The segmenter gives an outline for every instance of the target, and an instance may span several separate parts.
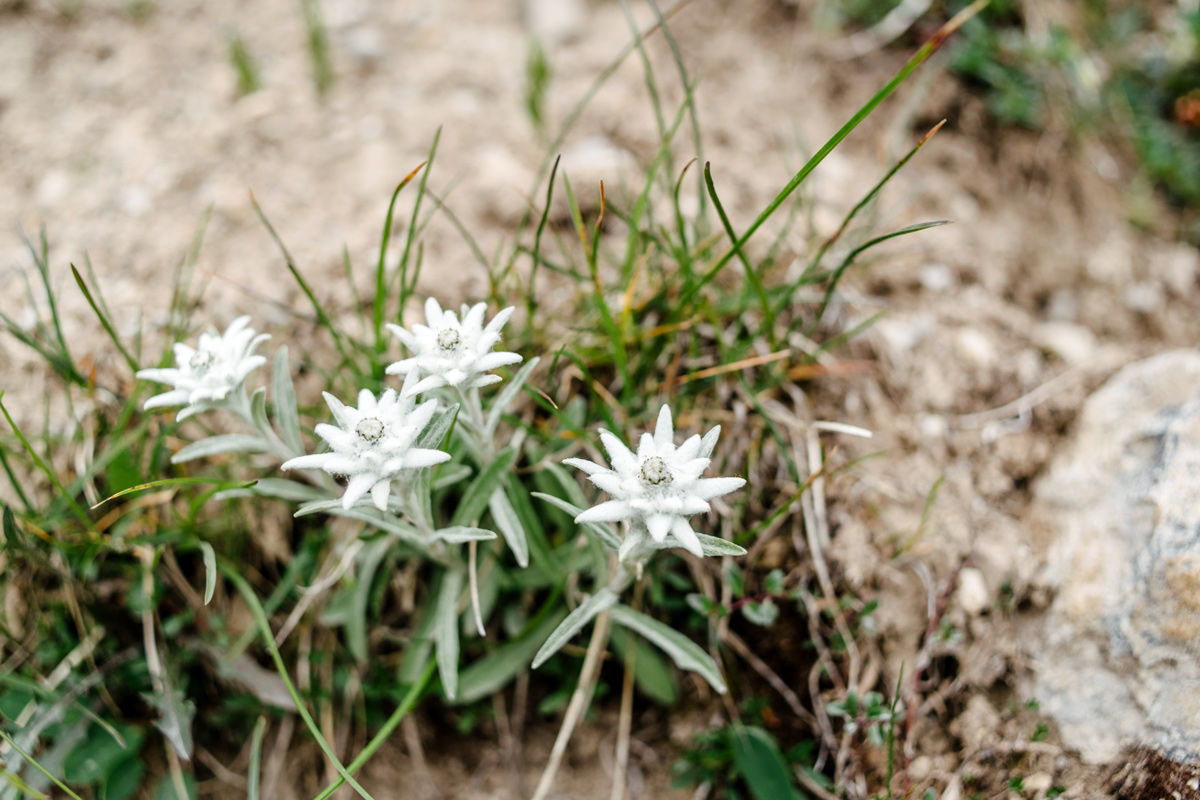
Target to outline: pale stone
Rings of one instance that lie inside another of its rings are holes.
[[[972,616],[977,616],[991,605],[991,597],[984,576],[980,570],[972,567],[966,567],[960,571],[957,593],[957,599],[960,606],[966,613]]]
[[[1184,350],[1165,353],[1126,367],[1086,401],[1074,439],[1035,486],[1035,513],[1052,538],[1048,554],[1048,577],[1058,590],[1046,628],[1047,646],[1040,655],[1036,692],[1045,711],[1057,720],[1064,742],[1095,764],[1113,760],[1127,744],[1151,745],[1178,761],[1200,757],[1200,351]]]
[[[1034,327],[1031,333],[1031,339],[1034,344],[1056,356],[1070,366],[1079,366],[1085,364],[1095,356],[1097,349],[1096,336],[1087,328],[1078,324],[1062,321],[1051,321],[1042,323]]]

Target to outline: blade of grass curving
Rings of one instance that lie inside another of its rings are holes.
[[[840,226],[820,247],[798,280],[797,285],[809,273],[818,268],[828,250],[845,233],[851,222],[878,194],[883,188],[940,129],[946,124],[946,120],[942,120],[926,133],[908,153],[895,163],[879,182],[855,205],[843,220]],[[781,302],[781,306],[787,302],[790,291]]]
[[[944,44],[946,40],[968,20],[980,12],[990,0],[977,0],[945,23],[917,52],[895,76],[852,116],[850,120],[832,136],[786,185],[759,215],[734,246],[720,258],[683,297],[680,302],[681,307],[697,291],[710,282],[749,240],[824,159],[865,119],[904,82],[913,72]]]
[[[886,315],[887,311],[881,311],[850,329],[834,336],[825,341],[809,355],[808,361],[815,363],[821,355],[834,349],[844,343],[854,338],[872,326]]]
[[[433,675],[435,666],[434,662],[429,661],[417,681],[412,684],[399,705],[379,731],[347,767],[347,771],[352,774],[358,771],[378,750],[391,735],[406,715],[416,707],[421,695],[427,687]],[[314,798],[314,800],[326,800],[344,784],[344,778],[339,778]]]
[[[67,361],[71,362],[68,346],[61,325],[61,321],[54,289],[50,280],[48,237],[44,224],[39,230],[39,247],[35,247],[20,227],[17,231],[26,244],[33,256],[46,296],[52,324],[60,351]]]
[[[140,367],[121,342],[107,315],[85,283],[74,264],[70,264],[70,268],[76,282],[106,332],[132,371],[136,372]],[[97,297],[99,297],[99,288],[97,287]]]
[[[535,281],[538,267],[540,263],[539,256],[542,235],[548,220],[551,208],[555,181],[561,158],[561,153],[555,156],[546,191],[545,203],[534,236],[534,242],[531,254],[531,265],[526,294],[527,313],[531,324],[537,307],[535,296]]]
[[[440,125],[435,132],[428,156],[424,164],[424,170],[417,188],[417,194],[411,216],[405,243],[397,270],[399,279],[399,306],[396,318],[397,324],[403,326],[403,316],[408,295],[411,291],[411,286],[415,286],[415,278],[410,284],[408,280],[408,272],[411,254],[417,230],[421,204],[426,192],[427,181],[433,167],[442,130]]]
[[[22,757],[26,761],[33,766],[68,796],[74,800],[82,800],[79,795],[73,791],[57,777],[42,767],[30,754],[23,750],[3,728],[0,728],[0,737]]]
[[[613,623],[626,628],[640,635],[660,648],[682,669],[694,672],[703,677],[720,695],[727,692],[726,684],[715,661],[708,653],[688,637],[654,618],[623,605],[617,605],[608,610]]]
[[[317,317],[319,324],[329,332],[339,353],[347,363],[354,364],[353,360],[347,351],[342,336],[300,272],[293,258],[283,242],[259,205],[254,194],[250,191],[250,201],[259,218],[280,251],[290,272],[311,304]]]
[[[684,104],[691,122],[692,135],[696,160],[702,160],[704,152],[699,120],[694,98],[695,84],[690,78],[678,44],[667,23],[667,19],[663,14],[654,0],[649,0],[649,5],[671,53],[682,85],[685,90]],[[699,226],[707,217],[702,177],[698,175],[698,194],[699,206],[695,222]],[[677,220],[682,241],[686,245],[682,216]],[[702,236],[702,232],[698,230],[697,237]],[[679,211],[678,202],[675,210]]]
[[[260,631],[262,638],[270,653],[278,673],[294,703],[297,711],[320,747],[341,777],[362,797],[368,800],[375,800],[353,777],[346,769],[322,734],[305,705],[304,700],[291,680],[281,654],[275,643],[269,622],[256,594],[251,586],[232,566],[225,562],[219,562],[219,568],[241,593]]]
[[[435,647],[438,672],[446,698],[453,701],[457,693],[459,650],[458,602],[462,591],[463,573],[452,569],[443,573],[438,593],[436,606],[433,611],[435,622]]]
[[[386,256],[392,230],[395,206],[401,192],[429,162],[425,161],[412,170],[399,184],[393,192],[387,211],[376,270],[375,295],[373,306],[373,324],[376,353],[382,353],[386,347],[382,334],[387,294],[386,273]]]
[[[829,278],[825,293],[817,313],[814,315],[810,330],[815,330],[819,325],[841,279],[845,272],[863,252],[879,244],[894,238],[948,224],[951,220],[936,220],[908,226],[871,239],[850,251]]]
[[[46,475],[76,516],[86,527],[90,525],[90,521],[86,512],[67,491],[52,468],[41,458],[15,422],[3,402],[4,391],[0,389],[0,410],[11,428],[26,451],[32,458],[36,466]]]
[[[49,800],[48,796],[30,786],[26,783],[16,774],[0,766],[0,778],[7,782],[10,787],[21,792],[35,800]]]
[[[628,0],[620,0],[620,5],[628,26],[633,36],[633,44],[642,64],[644,80],[655,116],[660,142],[666,139],[666,125],[656,80],[650,60],[644,45],[644,38],[640,31],[634,18]]]
[[[774,311],[768,298],[760,277],[744,251],[716,191],[711,172],[711,165],[705,162],[703,173],[705,186],[726,232],[744,268],[746,276],[759,300],[763,315],[762,329],[764,328],[773,351],[778,349],[778,340],[774,331]]]
[[[32,514],[35,510],[17,479],[5,454],[6,448],[0,442],[0,466],[2,466],[10,481],[10,484],[16,492],[19,498],[25,507],[27,512]]]
[[[261,761],[263,740],[267,722],[266,716],[260,716],[252,733],[247,781],[247,800],[260,800]]]
[[[429,190],[427,195],[441,213],[450,221],[479,262],[486,267],[489,261],[486,255],[468,229],[446,204],[444,198]],[[410,290],[415,287],[415,275]]]

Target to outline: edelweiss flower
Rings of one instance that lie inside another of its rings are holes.
[[[588,473],[591,481],[614,498],[585,511],[576,518],[576,523],[630,521],[631,528],[621,549],[622,561],[636,547],[645,532],[660,546],[681,546],[697,555],[702,555],[701,543],[687,520],[692,516],[710,510],[708,501],[740,488],[746,481],[740,477],[701,478],[720,433],[720,426],[715,427],[702,438],[697,434],[676,448],[670,408],[665,404],[660,410],[654,434],[643,433],[635,455],[612,433],[602,430],[599,435],[614,468],[608,469],[585,459],[572,458],[563,461]]]
[[[323,395],[338,425],[318,424],[314,430],[330,446],[330,452],[306,455],[291,459],[282,464],[282,469],[320,468],[331,474],[349,476],[349,481],[341,504],[348,510],[370,490],[375,507],[382,511],[386,510],[392,481],[401,477],[404,471],[432,466],[450,459],[450,455],[441,451],[412,447],[418,436],[430,421],[436,409],[436,401],[430,400],[416,407],[407,381],[403,396],[388,388],[378,400],[367,388],[359,392],[357,409],[346,406],[327,392]]]
[[[483,302],[472,307],[462,306],[462,319],[452,311],[444,311],[432,296],[425,302],[426,325],[415,324],[411,331],[393,324],[388,326],[413,355],[388,366],[387,374],[406,376],[415,371],[421,380],[411,390],[417,393],[444,386],[466,388],[479,387],[500,381],[502,377],[486,373],[501,366],[520,362],[523,358],[515,353],[491,350],[501,339],[500,331],[514,312],[513,306],[503,309],[483,328],[483,321],[487,307]]]
[[[177,368],[144,369],[135,373],[138,378],[174,385],[174,389],[150,398],[144,404],[144,409],[186,405],[177,418],[182,419],[191,414],[218,404],[240,385],[250,373],[266,362],[265,356],[253,355],[254,348],[271,337],[266,334],[256,335],[253,329],[246,327],[250,320],[250,316],[242,316],[233,321],[224,334],[205,333],[200,335],[198,346],[194,349],[183,343],[176,343],[173,347]]]

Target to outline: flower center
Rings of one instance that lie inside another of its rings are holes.
[[[382,422],[376,418],[372,417],[368,417],[361,420],[357,425],[355,429],[355,433],[364,440],[372,443],[376,442],[383,436],[384,430],[384,426]]]
[[[453,328],[445,328],[438,333],[437,342],[440,348],[444,350],[453,350],[461,343],[461,337],[458,331]]]
[[[657,486],[661,486],[669,484],[673,481],[673,477],[665,461],[659,457],[652,457],[647,459],[642,463],[641,470],[641,480],[647,484]]]
[[[205,373],[214,361],[214,356],[210,351],[204,350],[199,350],[194,353],[189,361],[189,367],[193,370],[199,373]]]

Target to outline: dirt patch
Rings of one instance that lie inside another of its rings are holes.
[[[1070,429],[1081,400],[1120,365],[1153,352],[1196,342],[1197,252],[1123,223],[1123,180],[1102,179],[1086,147],[1061,136],[988,128],[976,99],[933,65],[822,165],[807,187],[816,233],[827,235],[891,162],[940,118],[950,122],[887,190],[876,212],[881,227],[947,217],[955,224],[902,240],[847,277],[829,325],[841,328],[887,307],[888,316],[838,357],[876,361],[873,375],[826,379],[804,387],[816,417],[868,427],[877,434],[870,443],[831,438],[845,458],[886,450],[829,483],[835,577],[858,594],[878,599],[879,651],[868,655],[878,689],[894,686],[902,665],[924,664],[917,686],[923,706],[903,741],[912,786],[999,794],[1017,777],[1099,792],[1101,776],[1054,749],[1052,725],[1037,748],[1019,748],[1041,724],[1026,688],[1037,657],[1037,620],[1050,599],[1040,568],[1051,531],[1034,529],[1027,518],[1030,486]],[[343,313],[353,311],[340,257],[344,244],[360,285],[368,284],[389,192],[426,155],[436,129],[443,130],[432,185],[488,254],[506,239],[528,201],[543,148],[522,106],[529,19],[520,4],[346,2],[326,7],[336,82],[323,98],[313,88],[299,3],[265,0],[255,4],[193,2],[136,7],[122,3],[26,4],[6,9],[0,31],[0,220],[48,230],[69,342],[101,369],[119,369],[65,266],[89,256],[123,334],[144,327],[153,346],[164,315],[173,273],[207,207],[212,213],[198,267],[207,287],[201,318],[223,325],[243,310],[277,333],[312,330],[293,316],[308,310],[248,202],[251,188],[324,301]],[[898,68],[906,54],[887,51],[846,63],[811,28],[811,3],[696,1],[671,22],[683,57],[696,76],[704,153],[736,227],[743,229],[812,151]],[[563,145],[563,167],[582,188],[603,177],[615,193],[633,185],[658,144],[640,67],[632,57],[618,69]],[[548,119],[560,120],[630,37],[618,4],[594,1],[546,47],[554,73],[545,107]],[[443,216],[425,231],[427,265],[418,287],[447,301],[480,295],[485,268]],[[437,784],[452,797],[503,797],[511,777],[497,746],[474,740],[428,762]],[[41,419],[40,399],[54,386],[37,357],[7,338],[0,340],[0,385],[23,423]],[[605,797],[603,719],[582,733],[560,796]],[[239,98],[226,48],[237,33],[260,69],[261,90]],[[668,755],[647,745],[639,765],[647,794],[666,794]],[[662,38],[648,45],[669,108],[682,97]],[[29,257],[7,223],[0,245],[9,270],[26,269]],[[407,762],[388,753],[369,773],[382,786],[394,785]],[[27,324],[33,311],[17,292],[5,292],[0,310]],[[315,775],[316,751],[287,768],[298,788]],[[944,637],[931,644],[927,609],[942,597]],[[539,728],[526,743],[526,764],[538,764],[547,734]],[[795,666],[795,652],[766,653],[781,674]],[[798,259],[809,253],[810,240],[796,234],[786,244]],[[983,599],[964,602],[963,565]],[[944,477],[931,518],[922,520],[926,497]],[[792,558],[765,550],[752,567]]]

